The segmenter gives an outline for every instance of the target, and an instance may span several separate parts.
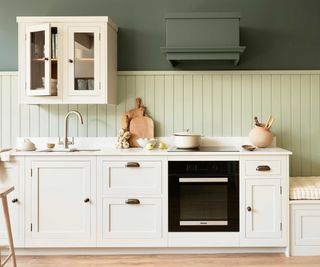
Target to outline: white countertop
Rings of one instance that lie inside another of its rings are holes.
[[[271,148],[258,148],[253,151],[247,151],[241,148],[241,145],[250,143],[246,137],[208,137],[202,138],[201,146],[218,146],[231,145],[236,147],[241,151],[237,152],[169,152],[166,150],[162,150],[158,149],[148,150],[141,148],[117,149],[115,147],[116,138],[105,137],[103,138],[75,138],[75,143],[77,148],[87,148],[91,149],[96,148],[101,150],[97,151],[87,151],[65,152],[48,152],[26,151],[21,151],[15,150],[11,151],[11,156],[219,156],[234,156],[257,155],[291,155],[293,152],[280,148],[276,147],[275,139]],[[35,143],[38,150],[42,150],[46,148],[46,143],[56,143],[57,138],[35,138],[29,137],[30,140]],[[168,147],[173,146],[172,138],[168,137],[160,137],[158,139],[167,144]],[[22,138],[17,138],[17,147],[25,139],[21,137]]]
[[[158,149],[148,150],[140,148],[119,149],[113,148],[105,148],[99,151],[91,151],[69,152],[48,152],[26,151],[19,151],[15,150],[10,154],[13,156],[214,156],[231,155],[235,156],[256,155],[290,155],[293,153],[281,148],[259,148],[254,151],[250,151],[242,150],[239,152],[169,152],[166,150],[162,150]]]

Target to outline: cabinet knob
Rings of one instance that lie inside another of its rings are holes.
[[[249,212],[253,211],[252,210],[252,209],[249,205],[247,208],[248,213]]]
[[[270,166],[266,165],[259,165],[258,167],[257,165],[256,171],[270,171],[271,170]]]
[[[50,59],[48,57],[44,57],[44,60],[47,61]]]
[[[88,203],[90,200],[91,199],[87,198],[84,200],[84,203]]]
[[[17,197],[16,199],[15,197],[14,200],[13,198],[11,202],[13,203],[17,203],[18,201]]]
[[[140,164],[137,162],[128,162],[126,165],[126,167],[140,167]]]
[[[140,204],[140,203],[139,199],[128,199],[124,202],[127,204]]]
[[[68,63],[73,63],[73,60],[71,59],[67,60],[70,62]]]

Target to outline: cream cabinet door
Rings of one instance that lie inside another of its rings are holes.
[[[57,82],[58,62],[56,45],[57,41],[57,27],[53,27],[49,24],[37,24],[26,27],[26,77],[26,96],[46,96],[57,95]]]
[[[74,101],[77,103],[81,103],[81,99],[85,103],[91,99],[96,99],[93,101],[98,101],[103,96],[101,81],[100,77],[101,69],[100,44],[101,44],[101,30],[99,24],[69,24],[66,26],[67,30],[67,43],[66,47],[67,55],[66,62],[67,78],[65,88],[67,88],[64,93],[64,100],[70,103],[70,102]]]
[[[94,210],[95,204],[95,183],[91,180],[95,179],[92,170],[95,165],[93,160],[82,160],[78,158],[68,158],[68,160],[31,161],[31,178],[31,192],[30,199],[31,203],[30,218],[30,224],[26,226],[29,234],[27,240],[27,244],[31,246],[87,246],[94,245],[95,241],[95,214]]]
[[[8,195],[8,202],[10,218],[13,236],[14,238],[14,243],[17,248],[23,246],[23,227],[21,227],[23,224],[23,197],[21,193],[20,177],[21,173],[20,172],[21,168],[23,168],[18,161],[15,162],[0,162],[0,187],[7,187],[14,186],[15,190]],[[6,225],[3,219],[3,211],[1,201],[0,202],[0,211],[1,215],[0,226],[0,244],[8,244],[7,239]]]
[[[253,242],[253,244],[262,245],[278,245],[273,242],[281,240],[282,238],[282,216],[281,207],[282,203],[281,198],[281,179],[268,178],[266,179],[261,178],[259,179],[245,179],[245,206],[245,210],[239,211],[245,213],[245,233],[245,239],[249,240],[249,243]]]
[[[105,246],[157,246],[161,244],[162,240],[162,211],[161,198],[110,198],[106,199],[103,199],[103,207],[102,230],[102,237],[100,245]]]

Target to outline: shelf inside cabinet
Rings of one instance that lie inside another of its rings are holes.
[[[94,61],[94,58],[77,58],[74,60],[79,61]]]
[[[33,58],[32,61],[35,62],[44,62],[45,61],[44,58]],[[56,58],[51,58],[51,62],[56,62],[59,60]]]

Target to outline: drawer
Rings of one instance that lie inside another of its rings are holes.
[[[245,175],[248,176],[261,176],[265,177],[270,176],[280,176],[281,174],[281,160],[246,160],[245,163]]]
[[[320,231],[319,227],[320,223],[320,205],[317,205],[317,208],[313,209],[307,209],[295,210],[295,214],[291,216],[294,221],[295,228],[293,228],[295,237],[295,245],[316,246],[320,246]]]
[[[133,238],[136,239],[160,239],[162,235],[162,218],[161,213],[162,211],[161,198],[139,198],[135,199],[119,198],[107,199],[103,199],[103,218],[102,231],[103,239],[119,239],[128,240]]]
[[[320,200],[295,200],[297,201],[292,201],[290,209],[291,224],[290,231],[290,240],[291,244],[290,248],[292,256],[305,256],[320,255],[320,230],[319,226],[320,222]]]
[[[129,162],[125,161],[109,162],[105,161],[107,162],[103,162],[102,167],[103,192],[105,195],[120,194],[161,194],[162,166],[161,161],[149,161]]]

